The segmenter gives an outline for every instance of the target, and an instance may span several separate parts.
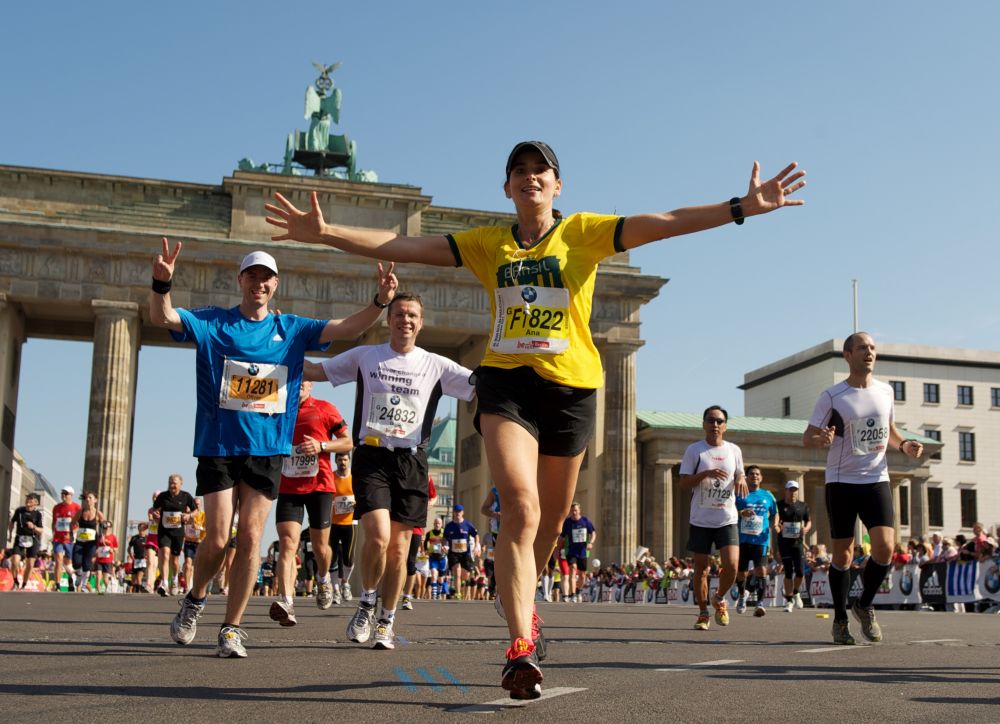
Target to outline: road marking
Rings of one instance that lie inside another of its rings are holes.
[[[550,689],[544,690],[539,698],[534,700],[523,700],[501,699],[480,704],[471,705],[452,710],[451,713],[471,713],[490,714],[507,708],[522,707],[532,703],[568,694],[578,693],[586,690],[586,688],[566,687],[557,687]]]
[[[912,641],[909,643],[920,644],[938,643],[953,642],[960,642],[962,639],[936,639],[934,640],[918,640]]]
[[[468,688],[461,683],[453,674],[443,667],[439,666],[436,669],[437,673],[457,687],[463,695],[468,694],[469,692]]]
[[[417,675],[424,679],[431,687],[433,691],[440,693],[444,693],[444,687],[438,683],[426,668],[416,668],[415,671]]]
[[[736,660],[724,659],[688,664],[675,667],[663,668],[656,669],[656,671],[663,672],[677,672],[686,671],[698,668],[716,666],[721,666],[741,663],[745,660]]]
[[[833,651],[862,649],[868,647],[865,645],[838,645],[834,646],[830,646],[810,649],[799,650],[795,653],[821,653]]]
[[[418,687],[415,684],[412,679],[402,667],[396,666],[394,671],[401,682],[404,684],[408,691],[415,692],[419,691]]]

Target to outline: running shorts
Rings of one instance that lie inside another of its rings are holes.
[[[260,491],[273,502],[277,497],[280,484],[283,455],[265,456],[199,457],[196,472],[197,485],[195,494],[198,496],[230,490],[241,481]]]
[[[557,384],[541,377],[532,368],[525,366],[509,369],[481,366],[475,370],[477,406],[474,422],[476,430],[481,433],[480,417],[483,413],[494,414],[511,420],[527,430],[538,442],[539,454],[560,457],[574,457],[585,450],[594,432],[596,415],[596,390],[571,387]]]
[[[694,525],[690,526],[688,550],[697,554],[709,554],[714,546],[718,549],[728,546],[739,546],[738,526],[733,524],[714,528],[705,527]]]
[[[878,483],[858,484],[834,482],[826,484],[826,501],[832,539],[845,539],[854,537],[855,522],[858,517],[867,529],[883,526],[894,527],[894,517],[891,491],[887,480]]]
[[[302,524],[304,512],[308,513],[309,528],[323,530],[331,527],[334,494],[330,492],[314,491],[306,494],[294,494],[280,493],[277,500],[275,518],[276,523],[291,522]]]
[[[367,512],[383,509],[388,510],[391,520],[415,527],[426,525],[429,492],[426,450],[418,449],[415,453],[408,450],[394,450],[366,445],[361,445],[355,448],[352,460],[353,491],[356,499],[355,519],[359,519]]]

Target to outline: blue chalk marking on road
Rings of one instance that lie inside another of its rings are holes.
[[[446,669],[440,666],[436,668],[437,673],[457,687],[463,695],[467,695],[469,693],[469,689],[465,686],[452,674]]]
[[[418,675],[431,685],[431,688],[436,692],[444,692],[444,687],[437,682],[427,669],[421,667],[415,670]]]
[[[401,645],[406,646],[411,643],[409,640],[402,636],[397,634],[395,637],[395,641]]]
[[[417,692],[419,689],[405,670],[401,667],[396,666],[394,671],[398,678],[406,687],[410,692]]]

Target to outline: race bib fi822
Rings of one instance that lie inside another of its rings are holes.
[[[496,318],[490,344],[491,351],[507,354],[557,354],[565,351],[569,345],[569,294],[567,289],[521,285],[495,289]]]

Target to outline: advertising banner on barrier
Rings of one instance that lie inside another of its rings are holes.
[[[1000,602],[1000,559],[984,562],[938,562],[920,566],[913,564],[890,570],[876,595],[874,603],[880,606],[958,603],[990,599]],[[664,604],[696,606],[690,580],[671,580],[665,587],[659,582],[640,581],[627,583],[624,587],[595,585],[591,588],[593,600],[604,603],[622,603],[635,605]],[[815,606],[833,606],[827,571],[814,571],[801,590],[804,598],[810,599]],[[768,580],[763,607],[781,607],[784,603],[782,592],[783,576],[771,576]],[[849,601],[859,596],[863,587],[862,569],[851,569]],[[718,577],[709,578],[709,595],[713,597],[718,587]],[[738,599],[738,589],[734,585],[727,597],[733,606]]]
[[[981,598],[1000,602],[1000,558],[991,560],[980,562],[979,567],[979,587]]]
[[[920,569],[920,584],[919,588],[921,601],[925,604],[932,605],[945,605],[945,587],[947,576],[947,563],[933,563],[923,565]]]

